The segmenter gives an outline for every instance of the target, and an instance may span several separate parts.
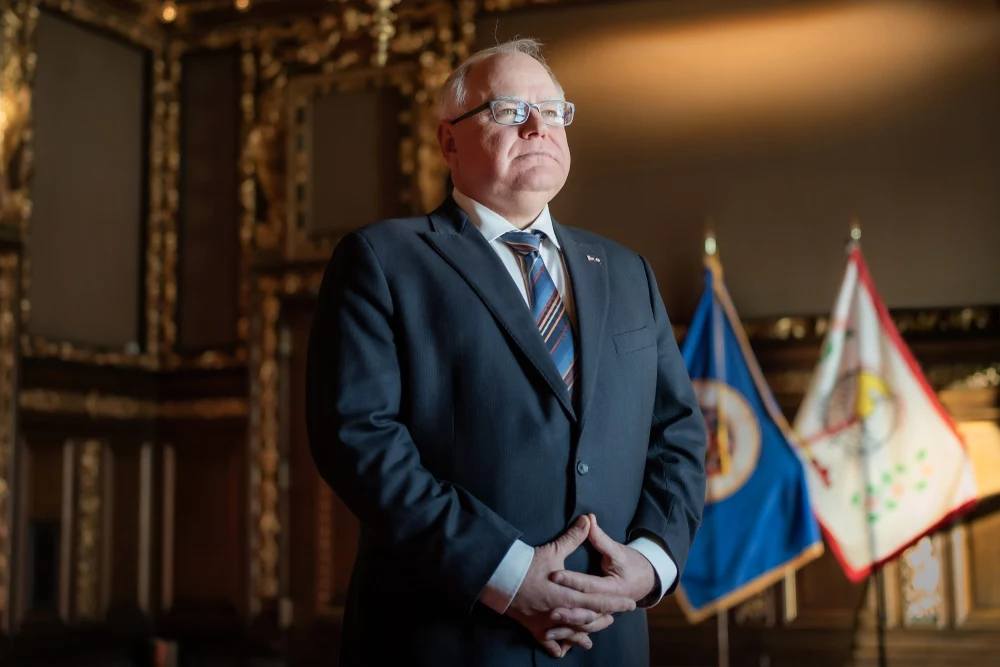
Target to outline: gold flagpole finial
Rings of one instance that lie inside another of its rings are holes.
[[[721,280],[722,274],[722,270],[718,255],[718,247],[714,227],[714,221],[710,216],[706,216],[704,224],[705,233],[704,236],[704,260],[705,264],[715,275],[717,280]]]
[[[855,214],[850,221],[850,239],[847,246],[848,253],[852,252],[857,247],[860,245],[861,237],[861,227],[859,218]]]
[[[705,222],[705,233],[704,248],[706,256],[715,256],[717,251],[717,245],[713,221],[711,217],[706,217]]]

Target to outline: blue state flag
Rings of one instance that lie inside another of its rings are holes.
[[[708,479],[703,520],[694,540],[678,591],[679,603],[692,624],[740,603],[823,554],[823,545],[818,524],[812,512],[804,472],[793,447],[797,442],[765,382],[723,282],[721,268],[714,256],[706,257],[706,287],[681,350],[707,424],[709,438],[706,460]]]

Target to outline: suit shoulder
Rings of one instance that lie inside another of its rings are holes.
[[[641,259],[640,254],[627,247],[618,242],[596,233],[579,228],[562,225],[564,229],[569,230],[575,239],[580,243],[600,245],[605,251],[609,258],[624,259],[630,259],[640,263]]]
[[[403,240],[410,236],[430,229],[429,216],[425,215],[386,219],[366,224],[352,232],[365,239],[369,244],[373,245]]]

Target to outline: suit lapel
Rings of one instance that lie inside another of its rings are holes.
[[[585,424],[589,405],[597,388],[598,371],[608,305],[608,278],[605,254],[601,245],[578,242],[572,230],[564,228],[553,222],[556,233],[559,238],[568,272],[568,283],[573,292],[578,325],[578,336],[581,391],[579,406],[581,427]]]
[[[577,418],[564,383],[538,331],[525,302],[496,253],[483,236],[454,203],[450,202],[430,215],[434,230],[423,234],[432,247],[457,271],[481,299],[500,325],[543,377],[572,420]]]

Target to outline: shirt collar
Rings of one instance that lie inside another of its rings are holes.
[[[488,242],[492,242],[508,231],[521,231],[502,216],[464,194],[456,188],[453,188],[453,197],[456,203],[469,218],[473,225],[481,232]],[[522,231],[541,231],[557,248],[561,247],[554,230],[548,204],[546,204],[542,211],[532,224]]]

